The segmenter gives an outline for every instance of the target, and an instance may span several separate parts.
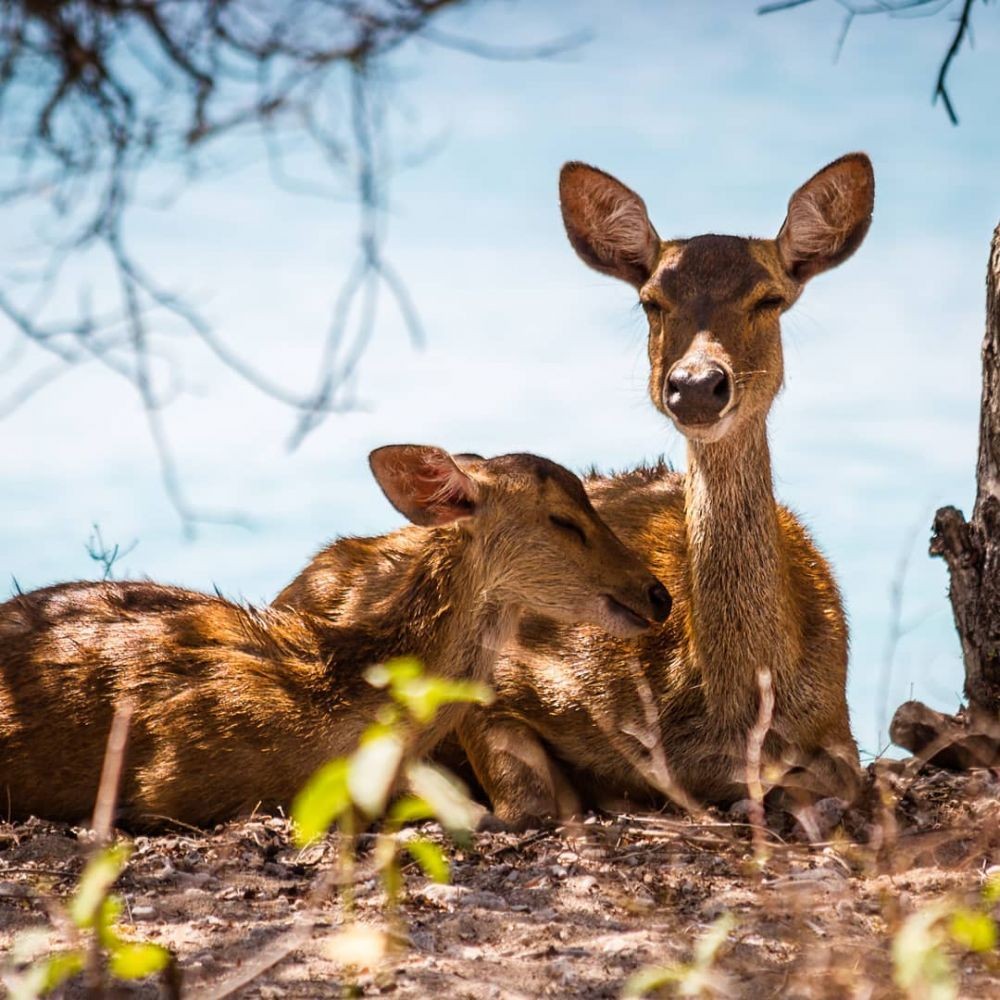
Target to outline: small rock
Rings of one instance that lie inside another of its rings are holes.
[[[726,812],[726,818],[729,822],[750,824],[759,811],[759,805],[754,800],[746,798],[735,801]]]
[[[846,878],[845,874],[841,868],[831,865],[824,865],[814,868],[792,873],[788,878],[798,881],[813,881],[826,880],[841,881]]]
[[[602,943],[601,950],[607,954],[619,954],[635,950],[636,946],[636,942],[624,937],[612,937]]]
[[[550,867],[550,872],[554,877],[563,878],[568,874],[568,870],[563,864],[555,864]]]
[[[469,888],[461,886],[432,883],[417,890],[415,894],[426,901],[449,909],[455,906],[461,898],[470,894]]]
[[[507,910],[508,904],[502,897],[495,893],[487,891],[479,891],[477,892],[471,892],[461,897],[460,904],[464,907],[475,907],[483,909],[498,911]]]
[[[477,921],[469,916],[462,916],[458,922],[457,934],[459,938],[468,941],[473,941],[477,939],[479,930]]]
[[[432,953],[435,949],[435,938],[433,932],[429,930],[412,930],[409,935],[410,941],[414,948],[419,951],[426,953]]]
[[[574,975],[574,970],[570,961],[565,958],[557,958],[549,964],[549,973],[562,985],[568,985]]]
[[[597,879],[591,875],[583,875],[567,878],[565,884],[567,888],[576,893],[581,894],[588,893],[598,885]]]
[[[655,901],[651,895],[645,892],[640,891],[633,894],[630,901],[630,908],[637,911],[652,911],[655,907]]]
[[[131,907],[131,915],[133,920],[149,920],[155,918],[156,912],[153,906],[149,905],[136,905]]]
[[[729,907],[722,900],[709,898],[697,909],[701,917],[706,921],[714,921],[728,911]]]
[[[551,922],[555,920],[557,915],[555,909],[547,907],[534,910],[532,914],[535,918],[537,920],[541,922]]]

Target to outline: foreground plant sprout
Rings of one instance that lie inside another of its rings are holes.
[[[375,687],[386,688],[391,700],[365,732],[356,751],[348,757],[334,759],[319,769],[297,796],[291,809],[297,843],[303,848],[337,824],[340,836],[340,871],[338,876],[347,924],[325,947],[328,956],[351,966],[368,968],[377,965],[398,933],[393,933],[402,886],[400,853],[408,853],[428,878],[440,884],[450,880],[450,866],[441,846],[423,837],[399,838],[405,823],[435,818],[456,842],[467,843],[477,817],[477,808],[459,782],[444,769],[418,760],[416,749],[422,731],[445,705],[468,703],[489,704],[493,697],[489,687],[477,682],[448,680],[426,675],[421,664],[413,658],[402,658],[371,668],[365,676]],[[385,892],[390,934],[354,923],[352,891],[358,833],[367,825],[381,820],[382,827],[375,844],[374,863]],[[404,787],[409,791],[393,800],[393,792]]]
[[[48,939],[47,931],[27,932],[15,945],[2,978],[10,1000],[29,1000],[49,994],[71,978],[88,970],[88,962],[105,964],[113,978],[121,980],[141,979],[164,971],[172,962],[171,952],[158,944],[123,939],[119,922],[124,908],[120,897],[110,894],[111,888],[123,871],[132,852],[129,842],[121,842],[105,848],[89,861],[63,914],[74,942],[72,947],[54,952],[29,964],[21,972],[15,969],[41,939]]]

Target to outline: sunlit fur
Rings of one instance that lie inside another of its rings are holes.
[[[69,583],[17,596],[0,606],[0,814],[14,817],[85,818],[92,808],[115,703],[127,698],[135,705],[120,799],[123,818],[133,825],[155,824],[163,817],[204,825],[257,807],[285,807],[315,768],[333,756],[349,753],[386,698],[363,679],[364,668],[402,654],[415,654],[437,675],[488,680],[498,650],[509,640],[523,609],[540,609],[563,620],[601,622],[625,635],[641,632],[641,620],[653,617],[648,590],[657,582],[639,559],[619,542],[590,506],[578,479],[555,464],[526,454],[476,462],[459,474],[445,452],[409,446],[405,462],[434,459],[392,488],[395,502],[404,503],[407,483],[418,483],[439,495],[432,478],[444,468],[452,500],[466,482],[476,507],[441,527],[409,527],[381,537],[340,539],[319,553],[268,609],[257,610],[213,596],[147,582]],[[453,706],[426,733],[418,752],[431,746],[454,724],[461,710]],[[550,513],[575,519],[587,532],[587,546],[551,523]],[[640,623],[608,612],[607,595],[631,609]]]
[[[760,708],[759,670],[769,671],[777,700],[764,748],[765,780],[784,785],[794,797],[855,796],[859,764],[846,704],[847,632],[842,603],[828,566],[795,516],[774,501],[765,417],[784,379],[779,315],[797,299],[806,279],[848,257],[870,225],[874,185],[868,157],[854,153],[830,165],[795,192],[776,241],[712,235],[656,242],[657,253],[648,259],[649,240],[656,237],[640,198],[615,179],[583,164],[566,165],[560,187],[564,220],[572,244],[587,263],[634,285],[649,317],[650,400],[671,420],[663,389],[674,365],[720,365],[732,375],[733,395],[715,423],[676,427],[688,438],[687,475],[659,467],[593,478],[586,484],[596,507],[626,542],[643,554],[674,597],[674,612],[665,624],[632,641],[613,640],[587,628],[568,628],[533,616],[523,620],[516,647],[496,666],[497,704],[467,716],[459,730],[465,751],[498,816],[512,823],[578,810],[581,799],[654,801],[672,782],[702,801],[723,803],[744,797],[747,736]],[[670,780],[655,765],[657,752],[665,760]]]

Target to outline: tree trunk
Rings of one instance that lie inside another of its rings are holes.
[[[950,576],[949,595],[962,648],[965,671],[964,689],[969,708],[952,718],[912,701],[898,709],[889,732],[894,742],[943,766],[961,767],[978,762],[992,765],[1000,756],[1000,224],[993,233],[987,275],[986,330],[982,351],[983,373],[976,499],[971,519],[966,521],[961,511],[950,506],[937,510],[929,552],[946,560]]]

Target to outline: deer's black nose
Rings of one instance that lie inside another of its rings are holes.
[[[729,402],[732,394],[731,380],[727,372],[716,364],[694,369],[678,366],[669,374],[664,391],[664,402],[668,410],[683,424],[710,424],[716,420]]]
[[[672,600],[669,593],[663,584],[658,581],[649,587],[648,594],[653,613],[653,619],[657,622],[662,622],[666,620],[670,612],[672,604]]]

